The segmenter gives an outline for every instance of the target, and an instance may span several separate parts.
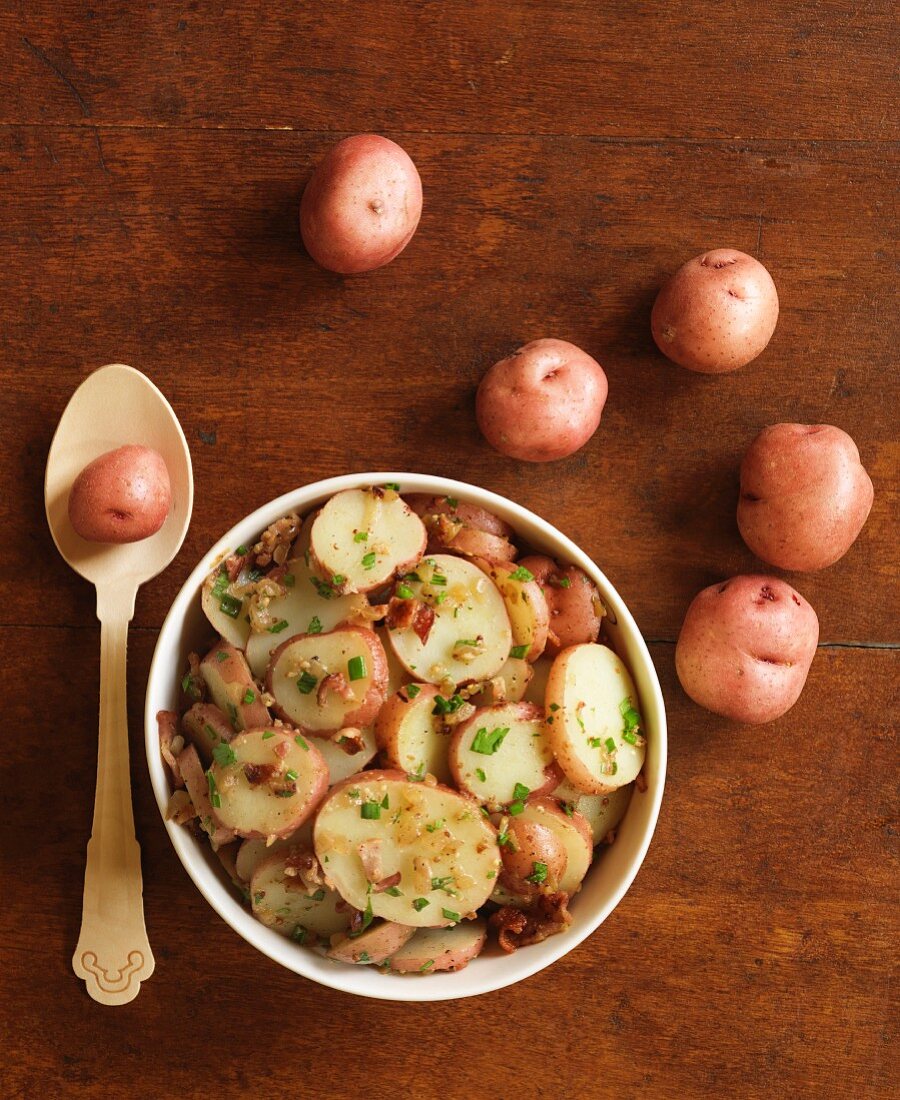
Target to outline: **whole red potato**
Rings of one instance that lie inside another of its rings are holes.
[[[571,455],[586,443],[597,429],[608,393],[608,382],[602,367],[583,350],[566,341],[550,338],[533,341],[490,368],[479,385],[476,401],[476,415],[479,428],[490,445],[507,456],[531,462],[553,461]]]
[[[871,479],[862,465],[857,446],[848,434],[834,426],[781,423],[765,428],[751,444],[742,461],[737,520],[741,534],[749,548],[764,561],[787,570],[812,571],[832,565],[846,553],[864,526],[873,502],[874,492]]]
[[[161,455],[150,448],[137,445],[126,445],[101,455],[84,468],[75,479],[68,499],[68,513],[73,529],[85,540],[106,543],[128,543],[145,539],[158,531],[166,520],[171,504],[171,489],[168,471]]]
[[[676,646],[676,670],[684,691],[702,707],[741,723],[760,724],[779,718],[796,702],[804,686],[818,641],[818,620],[813,608],[789,585],[780,579],[762,575],[742,575],[704,589],[696,596],[687,611]]]
[[[344,139],[331,149],[316,169],[305,190],[300,204],[300,225],[303,242],[312,259],[325,269],[342,274],[353,274],[373,270],[390,262],[406,247],[416,230],[422,210],[422,185],[417,169],[408,154],[393,141],[375,134],[362,134]]]
[[[681,366],[701,373],[718,373],[732,371],[750,362],[765,349],[775,329],[779,310],[778,294],[770,274],[755,258],[734,249],[717,249],[698,256],[683,265],[662,287],[653,306],[651,324],[654,339],[662,353]]]

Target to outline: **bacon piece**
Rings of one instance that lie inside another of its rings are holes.
[[[398,871],[393,874],[382,879],[373,885],[373,893],[381,893],[399,884],[401,877],[401,872]]]
[[[253,786],[257,786],[266,783],[271,784],[272,779],[276,777],[279,773],[278,768],[273,764],[259,764],[247,763],[243,765],[243,770],[248,782]]]
[[[184,748],[184,740],[178,732],[178,716],[176,712],[161,710],[157,715],[160,743],[160,751],[164,761],[172,774],[173,784],[176,788],[184,787],[184,780],[176,758],[176,749],[180,744],[180,748]]]
[[[382,838],[373,838],[359,843],[358,852],[366,879],[369,883],[374,884],[383,879],[384,875],[381,854]]]
[[[390,597],[386,618],[386,624],[390,630],[404,630],[411,627],[415,617],[418,601],[414,599],[401,599],[397,597]]]
[[[306,894],[310,895],[326,885],[323,871],[315,854],[307,850],[297,850],[286,857],[284,866],[285,884],[290,889],[302,889]]]
[[[241,571],[250,559],[250,552],[246,554],[240,555],[235,554],[228,557],[224,563],[226,572],[231,583],[236,581]]]
[[[300,517],[293,512],[269,525],[252,549],[253,562],[257,567],[264,568],[274,562],[277,566],[285,563],[291,545],[299,533],[300,527]]]
[[[511,906],[504,906],[489,918],[490,925],[498,930],[498,944],[504,952],[511,953],[521,947],[540,942],[552,935],[563,931],[573,921],[567,907],[570,896],[564,892],[539,895],[532,907],[524,910]]]
[[[423,603],[419,603],[416,609],[412,627],[414,632],[420,640],[423,646],[427,643],[435,618],[435,613],[432,607]]]
[[[353,697],[353,693],[349,683],[342,672],[333,672],[323,678],[317,690],[317,702],[320,707],[325,705],[329,691],[335,691],[344,699],[350,701]]]
[[[353,727],[345,727],[332,734],[330,739],[334,742],[348,755],[355,755],[362,751],[365,747],[365,742],[363,734],[360,729]]]

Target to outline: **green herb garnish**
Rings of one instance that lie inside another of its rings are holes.
[[[381,813],[381,806],[378,802],[370,801],[362,802],[360,809],[360,815],[362,819],[369,820],[376,820],[380,819]]]
[[[432,833],[436,832],[444,826],[444,819],[439,819],[426,825],[426,830]]]
[[[510,658],[520,659],[524,659],[528,651],[529,647],[528,645],[519,645],[511,648],[509,655]]]
[[[486,782],[486,774],[482,768],[476,768],[475,773],[478,779],[482,782]]]
[[[608,753],[612,753],[616,752],[616,745],[615,741],[612,737],[608,737],[605,742],[605,747]]]
[[[405,687],[407,698],[410,700],[415,699],[422,689],[418,684],[410,684]]]
[[[448,909],[444,908],[442,910],[442,914],[445,919],[455,922],[460,922],[460,914]]]
[[[413,900],[412,905],[415,911],[419,912],[431,903],[426,899],[421,897]]]
[[[528,582],[534,580],[534,575],[526,568],[522,566],[518,566],[513,572],[509,574],[509,579],[522,582]]]
[[[472,742],[471,751],[485,755],[492,755],[497,752],[503,741],[509,732],[510,727],[497,727],[489,732],[485,726],[478,729]]]
[[[304,671],[297,681],[297,687],[301,694],[307,695],[311,693],[316,686],[318,682],[317,678],[307,671]]]
[[[363,568],[366,570],[371,570],[375,565],[378,557],[374,551],[370,551],[363,556],[362,561]]]
[[[368,532],[363,531],[359,531],[354,534],[354,541],[358,543],[365,542],[368,540]]]
[[[324,599],[331,599],[334,595],[332,588],[325,582],[315,577],[310,577],[310,582],[316,590],[319,596]]]
[[[399,599],[407,600],[414,597],[414,592],[409,586],[404,583],[397,584],[396,594]]]
[[[284,575],[283,580],[286,587],[292,588],[295,586],[296,580],[294,573],[289,573]]]
[[[532,872],[525,880],[537,885],[545,882],[547,878],[548,868],[546,864],[541,862],[535,861],[532,866]]]
[[[269,633],[277,634],[286,629],[290,625],[287,619],[281,619],[267,628]]]
[[[208,783],[210,800],[213,807],[216,808],[221,808],[221,800],[214,776],[213,777],[211,770],[206,773]]]
[[[524,800],[530,793],[530,788],[521,783],[517,782],[514,787],[513,796],[514,800]]]
[[[221,611],[230,617],[236,619],[240,613],[242,606],[242,601],[226,593],[222,598],[219,605]]]
[[[512,816],[516,816],[524,812],[525,806],[524,801],[518,800],[511,803],[508,808],[508,813]]]
[[[285,774],[285,777],[288,782],[293,782],[298,779],[298,775],[297,771],[293,769],[289,769]]]
[[[387,888],[384,892],[393,897],[397,897],[402,896],[402,892],[396,885],[391,887]]]
[[[255,692],[251,689],[248,688],[245,692],[242,701],[244,705],[250,705],[255,701],[256,697]]]
[[[213,756],[216,763],[223,767],[231,765],[236,762],[236,754],[229,744],[225,743],[217,744],[213,749]]]
[[[398,492],[400,491],[400,487],[399,483],[390,482],[384,484],[383,488],[391,490]]]
[[[348,677],[351,682],[365,678],[367,674],[365,661],[362,656],[358,655],[351,658],[348,662]]]
[[[309,746],[305,740],[302,736],[298,734],[294,739],[296,744],[300,747],[305,751],[309,752]]]
[[[318,634],[322,632],[323,626],[318,616],[313,616],[307,627],[307,634]]]
[[[265,731],[262,735],[262,740],[266,740],[271,738],[275,736],[274,731]]]

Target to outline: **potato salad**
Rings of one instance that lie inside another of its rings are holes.
[[[628,669],[603,634],[604,611],[596,586],[580,568],[532,552],[503,519],[462,499],[408,494],[391,484],[339,492],[308,516],[287,515],[218,563],[203,585],[201,603],[212,630],[207,652],[189,655],[178,710],[159,712],[160,749],[173,785],[167,817],[206,836],[253,915],[270,928],[340,964],[377,966],[390,973],[419,975],[461,969],[486,948],[511,952],[565,930],[572,920],[569,907],[601,846],[612,843],[635,787],[642,789],[645,738],[639,700]]]

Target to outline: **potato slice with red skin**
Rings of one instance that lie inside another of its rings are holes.
[[[457,684],[488,680],[499,672],[508,657],[512,636],[508,615],[500,592],[487,575],[472,562],[450,555],[433,555],[418,563],[414,574],[421,579],[405,578],[397,591],[411,591],[415,599],[433,613],[433,620],[424,636],[417,633],[414,625],[389,629],[389,640],[399,660],[417,680],[438,684],[448,678]],[[472,654],[462,642],[479,642],[478,650]],[[436,576],[444,582],[435,585],[431,578]]]
[[[297,875],[288,874],[292,859],[311,851],[310,847],[297,842],[288,842],[285,846],[262,858],[255,866],[250,883],[251,904],[254,916],[264,924],[299,943],[307,942],[309,932],[321,937],[326,937],[349,928],[352,912],[337,892],[323,887],[308,892]]]
[[[451,552],[475,559],[487,559],[499,561],[513,561],[517,554],[517,549],[508,539],[466,524],[445,515],[425,516],[424,521],[428,535],[428,553]]]
[[[549,610],[549,630],[545,651],[550,656],[555,656],[563,649],[576,644],[596,641],[599,635],[603,609],[598,590],[588,576],[576,566],[561,567],[548,556],[534,555],[523,559],[517,564],[532,573],[537,584],[542,588]]]
[[[234,590],[235,585],[229,580],[223,561],[219,566],[208,575],[203,584],[201,591],[201,607],[209,622],[220,636],[237,648],[243,649],[250,635],[251,629],[249,618],[250,595],[237,596]]]
[[[434,714],[434,701],[439,692],[437,686],[426,684],[408,686],[389,698],[381,708],[375,723],[375,733],[379,746],[390,766],[416,776],[434,775],[441,783],[450,783],[451,775],[447,757],[450,738],[439,716]]]
[[[525,702],[482,708],[456,728],[451,740],[448,757],[451,771],[459,789],[495,811],[523,797],[516,794],[516,786],[524,786],[529,794],[539,794],[552,791],[559,784],[561,773],[554,760],[550,742],[543,724],[543,709]],[[505,735],[494,734],[504,729],[508,731]]]
[[[275,854],[298,846],[312,849],[312,819],[308,819],[297,830],[285,837],[269,841],[260,838],[242,839],[236,856],[235,863],[236,874],[244,882],[249,883],[256,868],[263,860]]]
[[[495,677],[491,678],[478,694],[470,696],[469,702],[480,707],[504,703],[517,703],[526,697],[529,685],[533,677],[533,666],[523,659],[510,657]],[[543,692],[538,703],[543,706]]]
[[[500,875],[500,883],[513,893],[525,896],[535,896],[543,890],[558,891],[567,867],[568,855],[566,847],[558,831],[545,823],[520,815],[509,817],[506,833],[508,839],[501,846],[503,869]]]
[[[339,593],[367,592],[376,590],[391,580],[397,573],[405,571],[421,558],[426,544],[426,533],[422,522],[394,490],[375,487],[368,489],[351,489],[338,493],[323,506],[312,525],[310,533],[310,566]]]
[[[631,730],[626,715],[627,707],[638,708],[638,696],[629,672],[619,657],[608,647],[596,644],[583,644],[567,648],[555,659],[547,684],[546,726],[554,753],[566,776],[577,789],[589,794],[604,794],[632,782],[644,766],[645,742],[639,726]]]
[[[357,935],[338,939],[325,953],[327,957],[340,962],[359,964],[380,964],[404,946],[418,929],[388,921],[382,921],[372,925]]]
[[[218,823],[244,838],[261,838],[285,836],[295,831],[311,816],[328,787],[328,771],[324,759],[309,739],[300,734],[267,728],[247,731],[235,737],[227,747],[228,753],[217,759],[209,769],[208,778],[213,817]]]
[[[429,515],[448,515],[460,521],[467,526],[507,540],[511,540],[515,532],[510,525],[489,511],[477,505],[448,496],[430,496],[426,494],[404,494],[404,498],[414,512],[421,517]]]
[[[487,938],[487,924],[480,918],[473,921],[465,921],[452,927],[439,929],[418,929],[411,938],[384,962],[391,973],[424,974],[445,971],[459,971],[481,953]]]
[[[514,818],[518,830],[530,825],[542,826],[554,834],[566,855],[565,866],[560,878],[558,889],[571,896],[577,892],[593,860],[593,838],[591,828],[586,819],[576,811],[568,815],[552,797],[543,796],[527,799],[523,812]]]
[[[224,713],[214,703],[196,703],[181,719],[182,727],[196,747],[205,767],[212,763],[213,751],[218,744],[230,742],[236,734]]]
[[[358,773],[332,789],[319,808],[314,829],[315,850],[328,880],[352,906],[364,912],[371,906],[372,915],[415,927],[448,926],[478,909],[489,897],[501,864],[495,829],[473,801],[446,787],[409,781],[403,772],[374,770]],[[390,890],[378,890],[366,876],[361,847],[378,840],[378,858],[384,882],[399,873]]]
[[[348,726],[360,728],[372,724],[384,700],[388,674],[387,658],[375,632],[361,627],[343,626],[327,633],[298,635],[285,641],[272,655],[267,676],[267,689],[274,698],[273,710],[287,721],[312,734],[327,734]]]
[[[213,702],[229,719],[235,732],[260,727],[271,723],[271,716],[259,696],[259,692],[243,653],[225,640],[220,640],[201,661],[200,670]]]
[[[504,599],[512,630],[513,642],[512,650],[514,654],[531,663],[541,656],[547,643],[550,620],[550,611],[548,601],[540,584],[528,568],[520,563],[479,561],[479,565],[495,583]]]
[[[365,727],[346,732],[353,735],[352,743],[341,730],[325,736],[310,734],[315,745],[319,750],[326,762],[329,773],[329,782],[331,786],[360,771],[372,762],[378,751],[378,747],[373,727]]]
[[[524,700],[535,704],[544,707],[546,700],[546,687],[552,667],[553,661],[546,653],[531,666],[532,675],[527,685],[523,696]]]
[[[234,830],[217,821],[211,801],[208,781],[195,746],[189,743],[176,758],[178,767],[199,818],[201,828],[207,833],[214,850],[234,840],[237,834]]]
[[[559,801],[564,811],[573,810],[582,815],[591,827],[594,845],[600,844],[618,827],[625,815],[634,792],[634,784],[629,784],[607,794],[586,794],[580,791],[566,779],[553,792],[553,797]]]

